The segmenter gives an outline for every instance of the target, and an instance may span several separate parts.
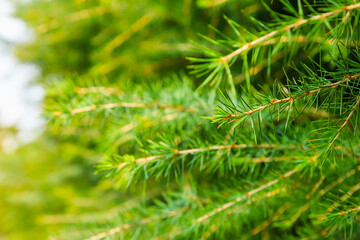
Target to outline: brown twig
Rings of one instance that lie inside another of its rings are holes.
[[[340,202],[339,202],[334,202],[328,209],[328,213],[331,213],[334,209],[340,205],[340,203],[345,201],[350,197],[356,192],[360,189],[360,183],[359,183],[355,185],[348,191],[343,195],[342,196],[340,199]]]
[[[328,192],[335,187],[340,184],[348,178],[349,178],[355,174],[356,172],[360,170],[360,165],[358,165],[356,170],[354,169],[351,170],[346,173],[345,174],[345,175],[340,177],[325,187],[316,194],[315,199],[318,199],[325,195]],[[288,220],[284,223],[289,226],[297,220],[301,215],[304,212],[314,203],[314,199],[310,200],[308,200],[305,205],[304,205]]]
[[[260,111],[264,109],[281,103],[295,101],[300,98],[317,93],[321,90],[322,90],[333,87],[337,87],[337,86],[342,84],[349,80],[353,80],[358,78],[360,77],[360,73],[352,76],[346,76],[345,79],[331,84],[323,86],[320,86],[319,88],[309,91],[306,92],[295,97],[289,97],[277,100],[273,99],[271,103],[267,104],[246,112],[244,112],[237,114],[230,114],[223,120],[229,120],[232,118],[236,118],[245,115],[251,115],[256,112]]]
[[[352,116],[356,110],[357,110],[360,103],[360,96],[359,96],[357,101],[354,106],[352,110],[349,114],[346,119],[342,125],[338,130],[338,132],[331,142],[332,143],[328,146],[327,150],[329,150],[332,145],[333,147],[333,145],[337,139],[340,135],[340,134],[345,127],[349,122]]]
[[[286,191],[286,189],[285,187],[281,187],[273,190],[262,195],[248,200],[244,205],[235,207],[232,209],[227,211],[226,215],[230,215],[236,212],[243,210],[245,205],[249,205],[255,202],[257,202],[263,199],[267,199],[277,195],[281,193]],[[219,228],[219,225],[213,225],[210,229],[204,233],[201,239],[201,240],[205,240],[209,238],[210,238],[212,233]]]
[[[245,148],[250,148],[271,149],[294,149],[294,146],[281,146],[265,144],[229,144],[231,145],[226,145],[212,146],[204,148],[200,148],[188,149],[184,150],[172,149],[172,152],[176,155],[181,155],[192,154],[200,152],[219,150],[227,150]],[[166,153],[161,155],[149,156],[147,157],[136,159],[132,162],[145,164],[151,161],[165,157],[166,157]],[[255,159],[250,159],[250,161],[257,162],[264,161],[262,162],[269,161],[269,159],[264,157],[261,161],[260,158],[256,158],[258,159],[253,158]],[[116,166],[117,168],[121,168],[130,163],[131,162],[124,162],[122,163],[121,163]],[[285,159],[278,159],[278,161],[282,161]]]
[[[100,93],[113,94],[122,95],[125,93],[114,88],[102,87],[90,87],[84,88],[76,87],[75,90],[75,92],[81,95],[92,93]]]
[[[198,223],[202,223],[206,220],[214,215],[227,209],[240,202],[246,198],[248,198],[261,191],[277,183],[282,179],[286,178],[292,175],[298,171],[298,170],[299,169],[295,168],[282,175],[281,176],[281,177],[271,181],[259,187],[248,192],[242,196],[237,198],[234,200],[225,204],[220,207],[216,208],[212,211],[198,218],[195,222]]]
[[[328,213],[329,215],[334,209],[340,205],[340,203],[345,201],[350,197],[357,191],[360,189],[360,183],[354,186],[341,197],[339,202],[335,202],[327,209],[327,213],[323,215],[318,217],[319,220],[323,220],[326,219]]]
[[[250,232],[252,236],[256,235],[257,234],[265,229],[272,223],[281,217],[282,214],[290,207],[290,203],[288,202],[281,207],[268,219],[263,222],[258,226],[255,228]]]
[[[155,104],[149,104],[130,102],[131,103],[125,102],[119,102],[115,103],[111,103],[99,105],[93,105],[81,108],[71,109],[69,112],[72,114],[76,114],[80,113],[93,111],[99,109],[104,109],[102,110],[122,107],[123,108],[157,108],[167,110],[165,109],[175,110],[179,111],[192,113],[199,112],[199,110],[197,109],[191,108],[187,108],[183,106],[175,106],[159,104],[153,103]],[[60,116],[64,114],[66,114],[58,111],[53,113],[54,116]]]
[[[360,211],[360,206],[357,207],[346,211],[344,211],[337,213],[337,215],[342,216],[346,215],[351,213],[358,212]]]

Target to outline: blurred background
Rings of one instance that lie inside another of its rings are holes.
[[[16,148],[17,140],[24,142],[28,142],[32,140],[41,133],[41,127],[44,123],[40,118],[40,103],[43,97],[43,88],[38,84],[34,84],[34,81],[39,74],[39,69],[36,65],[32,64],[21,63],[13,54],[15,45],[29,41],[34,37],[31,31],[22,20],[14,17],[15,7],[9,0],[1,0],[0,3],[0,78],[0,122],[1,126],[18,131],[16,141],[11,135],[2,137],[2,151],[7,152],[13,152]]]

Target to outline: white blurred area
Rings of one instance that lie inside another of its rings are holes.
[[[15,150],[19,144],[28,142],[32,140],[42,132],[43,122],[40,117],[41,110],[40,106],[44,93],[42,87],[31,83],[39,74],[39,70],[34,65],[27,65],[19,63],[13,53],[13,49],[16,44],[32,39],[32,34],[22,21],[13,17],[14,8],[10,0],[0,0],[0,143],[1,144],[0,151],[7,152],[11,152]],[[12,136],[6,136],[5,130],[1,129],[15,127],[19,131],[16,137]]]

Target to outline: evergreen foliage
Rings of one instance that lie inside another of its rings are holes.
[[[103,179],[99,183],[110,181],[121,196],[114,214],[101,214],[89,211],[92,215],[86,220],[65,224],[53,238],[58,239],[327,239],[360,238],[359,214],[360,210],[359,157],[360,54],[359,45],[360,2],[351,0],[315,1],[306,0],[290,1],[214,1],[208,0],[188,1],[103,1],[37,1],[20,6],[18,15],[35,27],[36,37],[34,41],[17,49],[20,59],[37,63],[42,67],[43,77],[40,81],[46,86],[47,94],[44,106],[44,116],[49,122],[48,134],[61,137],[63,142],[84,149],[75,153],[62,152],[61,155],[72,154],[84,157],[86,148],[96,160],[96,171]],[[185,57],[190,61],[190,76],[184,73]],[[83,219],[83,215],[76,215],[73,219]],[[210,22],[209,31],[203,27]]]

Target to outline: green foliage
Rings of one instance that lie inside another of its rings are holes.
[[[60,239],[321,239],[358,238],[360,234],[358,221],[359,205],[359,131],[358,124],[360,97],[359,80],[360,76],[359,27],[360,3],[352,1],[262,1],[140,1],[133,3],[126,1],[58,1],[46,2],[38,0],[21,6],[17,14],[38,32],[34,41],[18,48],[19,58],[40,64],[43,70],[41,81],[46,87],[47,93],[44,103],[44,116],[49,122],[47,135],[61,139],[60,145],[74,146],[57,153],[62,157],[71,156],[82,159],[91,159],[103,180],[94,183],[96,189],[109,179],[116,192],[123,198],[103,202],[105,208],[116,203],[118,207],[101,214],[88,209],[65,218],[64,223],[52,237]],[[202,82],[184,73],[186,55],[191,62],[190,71],[198,77],[204,78]],[[189,53],[189,39],[195,39],[195,53]],[[102,201],[102,195],[92,194],[92,198]],[[207,32],[204,27],[207,23],[212,23]],[[90,192],[91,186],[84,186]]]
[[[195,64],[190,67],[193,73],[199,77],[207,75],[201,87],[209,83],[213,86],[218,87],[222,80],[227,79],[231,87],[232,93],[235,94],[235,82],[230,67],[236,65],[238,70],[246,72],[247,89],[250,89],[250,70],[249,65],[267,60],[269,68],[271,68],[271,59],[286,52],[285,62],[291,62],[298,56],[301,51],[308,51],[312,48],[335,46],[340,41],[347,46],[354,41],[358,41],[359,37],[359,33],[353,30],[358,26],[359,14],[358,9],[359,5],[350,0],[346,1],[315,1],[312,5],[306,1],[298,1],[297,9],[287,0],[281,1],[285,12],[279,12],[272,9],[263,2],[264,7],[272,17],[271,23],[267,24],[250,16],[248,17],[254,25],[254,29],[240,25],[232,20],[225,17],[233,32],[234,37],[224,35],[219,31],[215,31],[220,35],[221,39],[217,40],[213,40],[206,37],[202,37],[217,48],[207,47],[203,45],[199,45],[200,53],[206,57],[188,58]]]

